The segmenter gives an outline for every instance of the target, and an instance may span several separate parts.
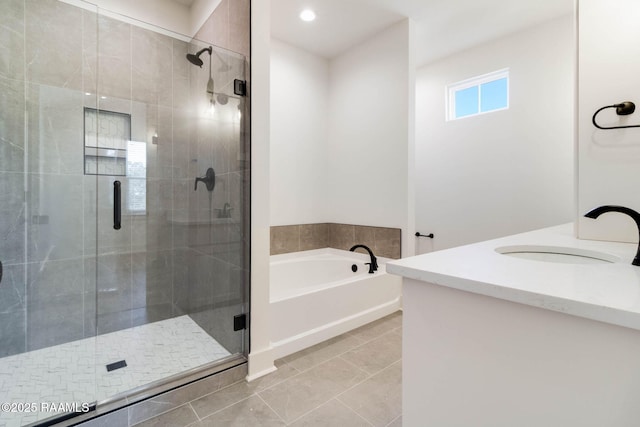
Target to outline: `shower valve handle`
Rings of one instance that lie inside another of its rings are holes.
[[[211,192],[214,190],[216,178],[215,176],[215,172],[212,167],[208,168],[206,172],[205,177],[200,178],[196,177],[195,182],[194,191],[198,189],[197,188],[198,182],[202,182],[205,184],[208,191]]]

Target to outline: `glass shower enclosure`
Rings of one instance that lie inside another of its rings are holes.
[[[156,390],[245,362],[249,334],[242,324],[248,308],[249,252],[249,167],[247,99],[245,95],[245,56],[108,12],[82,1],[36,0],[3,0],[0,4],[0,252],[0,401],[10,404],[0,410],[0,425],[23,426],[127,401],[131,403]]]

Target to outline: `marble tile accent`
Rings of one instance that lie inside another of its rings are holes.
[[[229,352],[220,345],[187,316],[179,317],[126,330],[7,357],[0,358],[0,401],[45,402],[81,402],[101,401],[109,397],[228,356]],[[0,425],[32,422],[50,417],[50,413],[21,414],[0,412]],[[125,359],[128,367],[109,372],[105,368],[106,364]]]
[[[80,90],[36,84],[29,84],[27,88],[27,111],[29,127],[28,131],[29,161],[29,171],[42,174],[67,174],[82,175],[84,170],[83,161],[83,105],[86,95]]]
[[[0,76],[6,78],[20,80],[24,80],[24,0],[5,0],[0,5]]]
[[[36,350],[82,339],[84,335],[84,314],[81,309],[83,301],[82,294],[59,295],[45,299],[41,298],[28,299],[26,314],[27,318],[26,328],[27,332],[27,351]]]
[[[0,360],[4,357],[10,356],[24,352],[26,348],[25,325],[25,316],[26,310],[22,310],[5,313],[0,313],[0,341],[2,344],[0,347]],[[2,380],[0,374],[0,384]]]
[[[190,312],[190,317],[204,330],[212,336],[216,337],[217,341],[231,352],[242,352],[244,330],[238,331],[233,331],[233,317],[244,312],[242,304],[238,302],[235,304],[216,306],[203,310]]]
[[[17,264],[25,262],[25,225],[26,205],[24,199],[24,187],[25,175],[21,173],[16,173],[0,172],[0,253],[2,257],[2,261],[4,265]]]
[[[82,26],[68,24],[82,22],[82,9],[56,0],[25,0],[26,29],[25,48],[27,71],[27,78],[33,83],[82,90]]]
[[[24,142],[25,122],[25,93],[24,82],[20,80],[9,79],[0,75],[0,110],[3,114],[0,117],[0,149],[0,171],[7,172],[24,172],[24,158],[25,146]]]
[[[98,82],[98,93],[102,96],[130,99],[132,87],[132,69],[131,26],[130,24],[119,21],[100,15],[98,19],[98,73],[99,77]]]
[[[85,97],[84,107],[97,108],[98,104],[97,88],[98,84],[98,28],[98,17],[97,8],[93,10],[83,9],[82,14],[83,37],[82,48],[82,63],[83,69],[82,73],[83,83],[83,91],[93,94]]]
[[[400,416],[397,418],[389,424],[388,425],[387,427],[402,427],[402,416]]]
[[[132,64],[132,96],[133,100],[144,102],[149,104],[171,106],[172,102],[172,50],[173,46],[172,39],[167,36],[138,27],[131,26],[132,48],[135,53],[135,59]]]
[[[22,311],[26,308],[25,266],[22,264],[3,264],[3,277],[0,283],[0,313],[6,314],[14,312]]]
[[[395,259],[401,258],[400,249],[401,229],[330,223],[278,226],[271,227],[271,255],[287,253],[329,247],[348,251],[354,244],[363,244],[371,248],[377,256]]]
[[[74,258],[80,259],[83,255],[83,231],[82,224],[84,219],[83,208],[83,182],[80,176],[53,174],[29,174],[29,192],[27,200],[30,215],[27,231],[28,257],[27,262],[38,262],[46,260],[56,260]]]

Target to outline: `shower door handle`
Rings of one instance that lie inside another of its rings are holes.
[[[113,194],[114,192],[114,222],[113,229],[117,230],[121,229],[121,182],[116,180],[113,185],[114,185]]]

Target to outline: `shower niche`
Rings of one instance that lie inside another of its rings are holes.
[[[131,115],[127,114],[84,107],[84,142],[84,175],[104,175],[127,176],[127,154],[131,137]]]
[[[0,40],[0,46],[25,67],[6,67],[0,60],[0,189],[0,244],[0,402],[86,402],[113,409],[198,378],[246,362],[248,335],[244,329],[234,330],[234,317],[248,312],[249,262],[249,120],[245,97],[234,94],[234,80],[246,79],[246,59],[243,55],[203,42],[123,19],[80,0],[71,4],[57,0],[0,2],[0,15],[12,23],[12,35],[23,41]],[[0,413],[0,425],[27,425],[69,414],[36,411],[29,413]],[[209,167],[215,170],[216,184],[212,191],[194,191],[194,178],[205,176]],[[196,67],[187,60],[187,54],[211,48],[204,68]],[[120,228],[114,228],[116,206],[120,206]]]

